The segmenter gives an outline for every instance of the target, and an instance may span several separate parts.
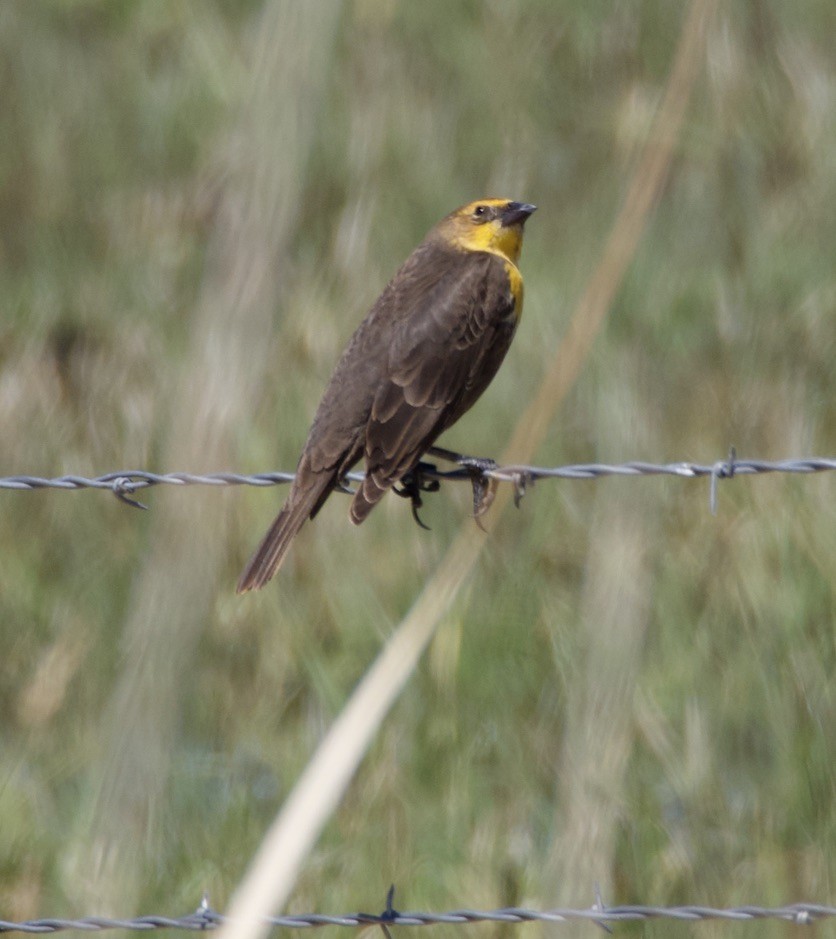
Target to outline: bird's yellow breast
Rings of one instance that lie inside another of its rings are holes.
[[[524,293],[523,282],[521,274],[517,266],[505,258],[505,268],[509,281],[509,290],[514,300],[513,317],[518,322],[522,313]]]

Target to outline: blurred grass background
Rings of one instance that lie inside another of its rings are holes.
[[[489,393],[445,441],[468,452],[499,455],[540,380],[598,257],[663,92],[684,11],[673,3],[463,2],[162,3],[4,0],[0,15],[0,474],[291,468],[340,347],[400,262],[438,217],[468,199],[493,193],[537,202],[525,245],[526,310],[513,350]],[[609,902],[768,904],[803,899],[833,902],[836,867],[836,531],[832,477],[745,479],[721,485],[718,517],[708,514],[707,484],[658,479],[541,483],[494,531],[475,575],[390,718],[308,865],[290,906],[297,911],[378,910],[392,880],[400,907],[590,904],[595,879]],[[432,533],[417,530],[403,500],[390,499],[358,530],[338,497],[301,536],[279,580],[258,597],[234,597],[235,576],[280,503],[283,491],[158,490],[139,514],[98,493],[0,494],[0,910],[5,918],[97,912],[186,912],[206,889],[214,906],[225,905],[262,833],[345,698],[436,565],[470,507],[465,487],[448,487],[424,509]],[[836,7],[824,0],[797,6],[764,1],[721,6],[710,25],[705,58],[663,196],[582,376],[563,407],[537,462],[718,459],[734,444],[741,456],[771,459],[836,452],[835,332]]]

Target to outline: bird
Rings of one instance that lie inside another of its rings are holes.
[[[529,203],[489,197],[461,206],[438,222],[397,271],[351,337],[337,363],[314,416],[286,502],[243,571],[237,583],[237,594],[261,588],[277,573],[296,534],[308,518],[313,519],[335,488],[340,488],[347,473],[362,457],[366,473],[350,504],[350,520],[360,525],[386,492],[414,471],[433,442],[472,406],[492,381],[511,344],[523,307],[523,281],[518,266],[525,222],[537,207]]]

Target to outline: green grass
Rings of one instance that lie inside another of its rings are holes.
[[[202,471],[292,468],[320,393],[343,343],[399,262],[441,214],[480,194],[506,194],[538,203],[525,246],[526,309],[515,345],[495,384],[446,442],[465,451],[499,455],[546,370],[601,250],[663,90],[682,21],[671,4],[451,3],[361,0],[276,22],[256,4],[8,3],[0,7],[0,474],[96,473],[123,468]],[[591,904],[596,879],[610,902],[768,904],[804,899],[832,903],[836,873],[835,482],[830,476],[744,478],[721,484],[717,517],[708,512],[708,483],[658,479],[539,483],[493,533],[474,574],[387,721],[307,865],[289,906],[295,911],[377,910],[394,880],[400,907]],[[302,534],[280,578],[260,597],[233,598],[235,576],[282,499],[282,491],[158,490],[143,515],[100,493],[0,493],[0,915],[10,919],[100,911],[177,913],[195,907],[204,889],[218,908],[228,901],[262,835],[324,732],[449,545],[469,509],[465,490],[449,486],[426,502],[430,534],[416,529],[402,500],[389,499],[360,530],[349,525],[341,496]],[[584,370],[536,457],[539,461],[714,460],[728,453],[771,459],[836,452],[833,106],[835,8],[823,0],[798,9],[765,2],[720,9],[662,198]],[[267,276],[236,293],[236,276],[267,258]],[[263,63],[270,41],[283,52],[273,71]]]

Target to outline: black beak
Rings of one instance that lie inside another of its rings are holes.
[[[501,223],[503,227],[507,227],[517,224],[523,224],[527,219],[537,208],[535,205],[518,202],[509,202],[506,207],[502,212],[501,219]]]

